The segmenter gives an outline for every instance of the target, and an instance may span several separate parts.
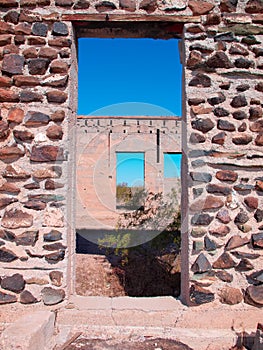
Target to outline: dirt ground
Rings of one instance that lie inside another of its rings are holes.
[[[141,254],[137,252],[133,252],[129,257],[124,260],[115,256],[98,255],[90,254],[76,254],[76,294],[84,296],[100,296],[115,297],[128,295],[136,297],[165,296],[178,296],[180,292],[180,258],[178,254],[172,253],[158,256]]]
[[[149,339],[151,340],[144,339],[141,341],[126,341],[119,343],[115,340],[105,340],[93,339],[79,338],[69,345],[65,350],[194,350],[184,344],[174,340],[164,339]]]

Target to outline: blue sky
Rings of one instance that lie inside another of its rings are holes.
[[[116,155],[117,160],[116,179],[116,184],[126,183],[130,186],[144,186],[144,153],[134,152],[117,152]]]
[[[116,173],[116,184],[126,183],[130,186],[144,186],[144,167],[145,157],[144,153],[138,152],[116,152],[116,162],[117,166]],[[164,160],[163,164],[164,168],[164,178],[176,178],[180,177],[181,169],[181,161],[182,155],[178,153],[176,154],[168,153],[164,153]]]
[[[178,153],[179,154],[164,153],[164,177],[167,178],[173,178],[180,177],[181,175],[181,163],[182,155]]]
[[[181,116],[182,94],[182,67],[179,60],[178,39],[167,40],[141,39],[115,39],[81,38],[78,42],[78,115],[106,115],[110,116],[127,115],[144,115],[157,116],[174,115]],[[117,184],[127,182],[129,186],[144,185],[144,153],[117,153]],[[167,178],[180,176],[181,155],[164,155],[164,176]]]
[[[107,39],[81,38],[78,42],[79,65],[78,110],[78,115],[181,115],[181,93],[182,67],[179,60],[178,39],[163,40],[159,39]]]

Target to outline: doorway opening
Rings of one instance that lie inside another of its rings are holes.
[[[79,115],[77,119],[76,184],[77,192],[75,290],[78,295],[131,296],[157,296],[170,295],[176,297],[180,295],[180,202],[181,184],[180,180],[165,176],[170,166],[166,155],[181,154],[181,95],[182,67],[180,63],[178,46],[180,35],[176,26],[166,23],[159,23],[152,25],[139,23],[140,31],[135,33],[131,26],[123,23],[109,23],[101,27],[97,25],[94,39],[94,24],[89,28],[80,27],[77,32],[80,36],[90,37],[92,49],[83,49],[84,38],[79,40]],[[110,46],[111,42],[120,44],[116,57],[112,57],[114,48]],[[126,50],[122,51],[123,42],[128,49],[128,59]],[[91,69],[95,72],[95,81],[91,76]],[[179,87],[175,89],[175,82],[179,82]],[[89,72],[86,78],[83,69]],[[143,70],[138,70],[138,66],[142,66]],[[103,54],[104,61],[99,57]]]

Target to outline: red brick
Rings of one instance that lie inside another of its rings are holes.
[[[70,39],[62,38],[59,37],[59,38],[52,39],[48,40],[48,44],[51,46],[60,47],[70,47],[71,45],[71,41]]]
[[[63,137],[63,131],[61,126],[55,125],[53,125],[48,128],[46,133],[48,138],[52,140],[61,140]]]
[[[257,209],[258,207],[258,198],[250,196],[249,196],[245,198],[244,201],[247,206],[251,209]]]
[[[64,120],[65,116],[65,112],[62,110],[58,110],[56,111],[52,114],[50,118],[51,118],[52,121],[57,122],[62,122]]]
[[[28,44],[30,45],[34,45],[41,46],[46,44],[46,42],[45,38],[39,37],[32,37],[28,38]]]
[[[40,84],[40,82],[38,78],[37,77],[27,76],[22,75],[20,76],[15,76],[14,79],[14,84],[19,87],[25,87],[36,86]]]
[[[11,44],[11,40],[12,36],[8,34],[3,34],[1,35],[0,36],[0,46],[4,46],[10,44]]]
[[[66,101],[68,97],[67,93],[64,92],[59,90],[53,90],[46,93],[47,95],[48,102],[52,103],[56,103],[60,104],[65,102]]]
[[[67,63],[60,60],[56,60],[52,61],[52,62],[50,66],[50,72],[53,73],[66,73],[68,72],[68,68],[69,68]]]
[[[0,0],[0,7],[6,8],[9,7],[18,7],[18,4],[16,0]]]
[[[24,156],[25,153],[26,152],[15,146],[9,146],[11,147],[5,146],[7,147],[0,148],[0,160],[5,161],[3,162],[8,162],[18,160],[19,158]]]
[[[6,182],[1,186],[0,187],[0,193],[15,194],[15,195],[19,193],[20,193],[20,189],[14,184],[12,183]]]
[[[8,77],[1,76],[0,79],[0,87],[10,87],[12,83],[12,80]]]
[[[17,93],[11,90],[7,90],[2,88],[0,88],[0,102],[17,102],[19,101],[19,97]]]
[[[44,162],[57,161],[64,160],[63,149],[57,146],[53,146],[48,145],[40,147],[33,146],[31,154],[30,160],[34,162]]]
[[[256,138],[255,140],[255,144],[258,146],[263,146],[263,133],[259,133]]]
[[[10,133],[9,124],[2,120],[0,120],[0,139],[1,141],[5,140],[9,135]]]
[[[22,34],[29,35],[31,32],[31,25],[27,23],[20,23],[15,26],[15,34]]]
[[[38,55],[37,51],[35,47],[30,47],[26,49],[23,52],[24,57],[27,58],[36,58]]]
[[[227,170],[221,170],[223,171],[218,171],[216,174],[216,178],[220,180],[220,181],[224,181],[235,182],[237,180],[238,176],[238,174],[233,171]]]
[[[24,115],[24,111],[22,109],[14,107],[15,108],[11,108],[8,115],[8,120],[9,122],[13,122],[19,124],[23,121]]]
[[[28,141],[32,141],[34,138],[34,133],[33,135],[30,131],[26,130],[14,130],[13,133],[15,138],[19,140],[24,142]]]
[[[209,13],[214,7],[214,5],[208,2],[204,1],[189,1],[189,6],[193,13],[193,15],[203,15]]]
[[[46,58],[52,60],[57,58],[58,52],[57,50],[52,48],[46,47],[41,47],[39,51],[38,56],[41,58]]]

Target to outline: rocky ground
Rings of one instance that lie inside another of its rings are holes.
[[[94,339],[78,338],[68,346],[63,349],[68,350],[194,350],[183,343],[178,342],[174,340],[164,339],[143,339],[140,341],[126,341],[119,343],[115,340],[104,340]]]

